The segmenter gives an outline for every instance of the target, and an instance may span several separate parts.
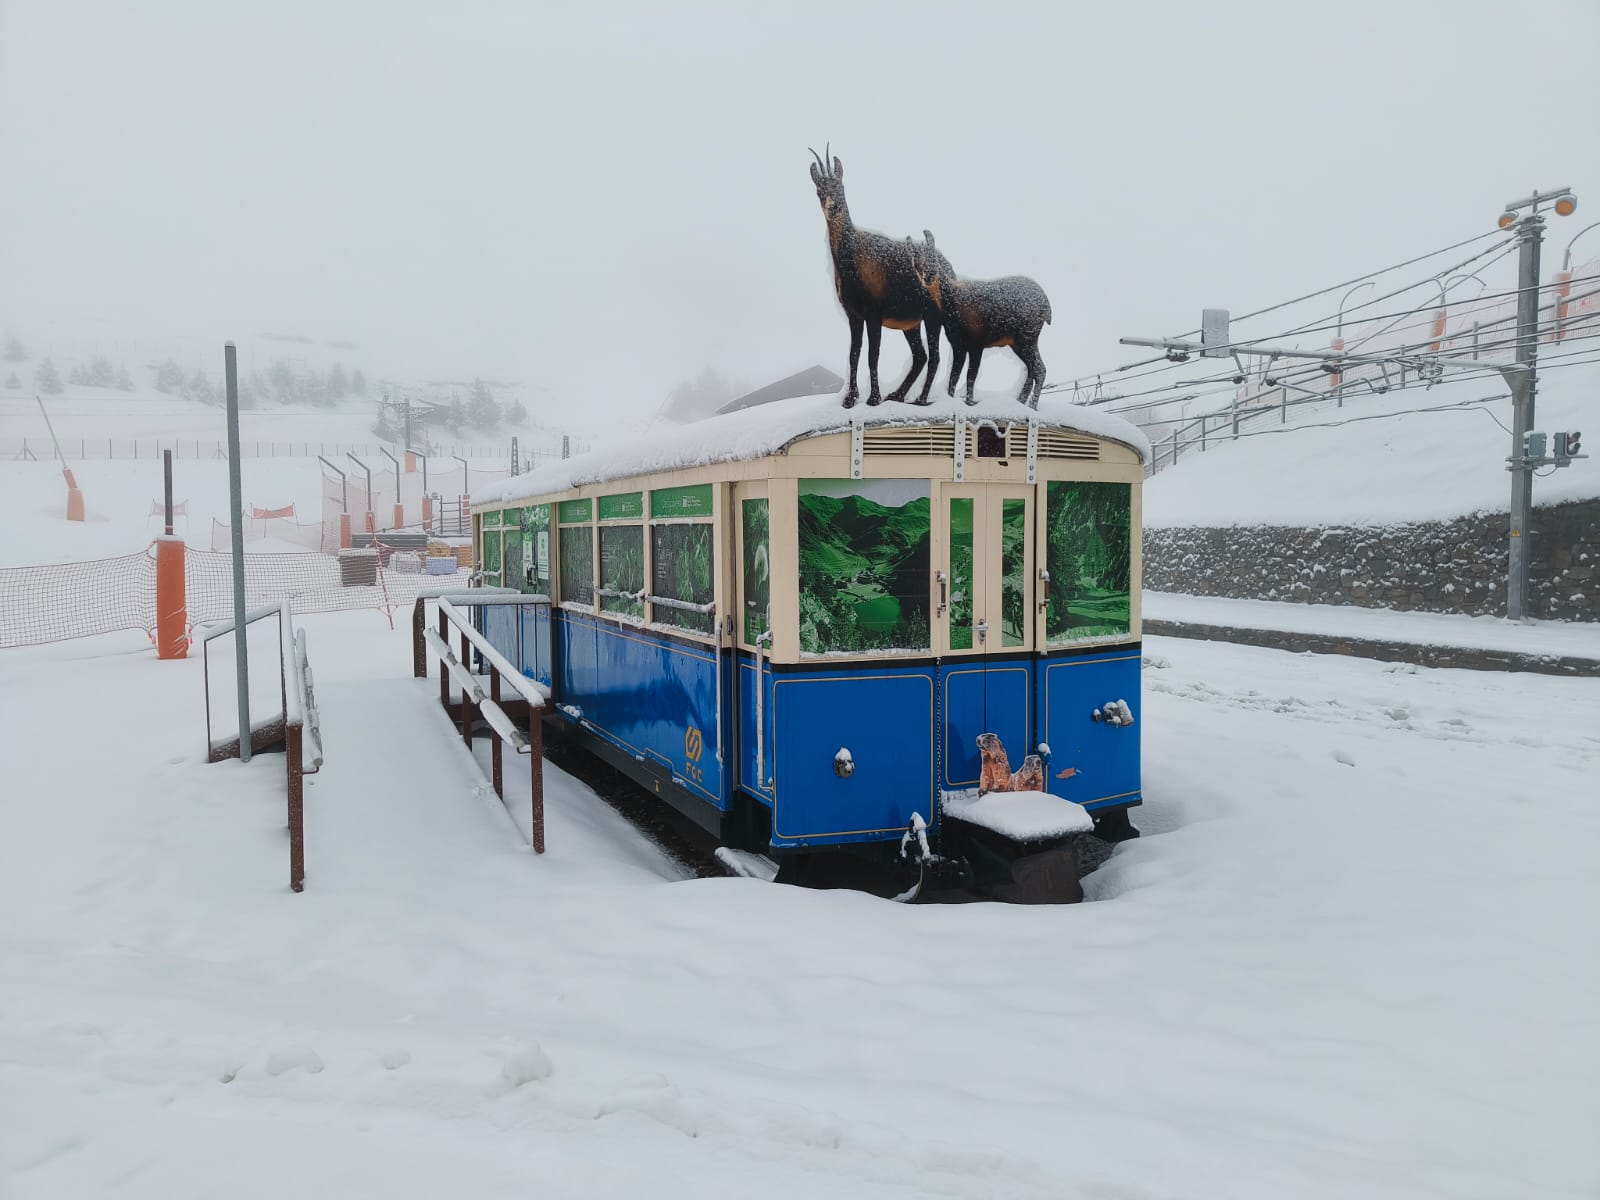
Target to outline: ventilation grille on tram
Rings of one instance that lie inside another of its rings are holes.
[[[1042,458],[1085,460],[1095,461],[1100,458],[1099,443],[1094,439],[1059,430],[1040,428],[1038,435],[1037,457]],[[1025,459],[1027,451],[1027,427],[1025,423],[1012,423],[1008,435],[1008,455]]]
[[[888,455],[954,457],[954,430],[952,426],[919,426],[917,427],[869,429],[863,432],[863,449],[867,454]]]
[[[952,426],[931,425],[869,429],[863,432],[863,448],[868,455],[879,455],[954,457],[955,431]],[[1040,428],[1038,438],[1038,457],[1095,461],[1100,458],[1100,446],[1095,439],[1060,430]],[[1006,457],[1025,460],[1027,453],[1027,422],[1012,422],[1007,429],[1005,451]],[[969,458],[978,455],[973,426],[968,426],[966,453]]]

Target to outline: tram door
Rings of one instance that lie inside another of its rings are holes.
[[[1039,589],[1035,560],[1035,488],[1024,485],[950,483],[941,487],[938,519],[943,524],[943,562],[935,562],[935,637],[942,659],[944,788],[954,790],[977,785],[980,761],[975,740],[980,733],[996,733],[1015,768],[1032,749],[1031,652],[1034,648]]]

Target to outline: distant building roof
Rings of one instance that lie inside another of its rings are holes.
[[[843,385],[844,379],[821,365],[816,365],[748,393],[729,402],[717,410],[718,415],[730,413],[744,409],[777,401],[838,391]]]

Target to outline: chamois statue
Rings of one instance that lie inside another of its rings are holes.
[[[809,168],[825,218],[835,273],[836,293],[850,325],[849,381],[842,406],[852,408],[858,400],[857,371],[864,326],[867,334],[870,389],[866,404],[873,407],[884,400],[903,401],[926,362],[929,374],[915,404],[926,404],[939,362],[940,311],[929,287],[920,280],[913,254],[891,237],[854,226],[847,206],[839,157],[832,157],[831,166],[812,149],[816,163]],[[906,379],[886,397],[881,396],[877,368],[883,327],[904,331],[913,358]],[[955,277],[949,262],[940,257],[927,270],[928,274]],[[924,352],[920,327],[926,324],[929,352]]]
[[[1029,277],[1011,276],[990,280],[959,279],[936,249],[932,233],[924,229],[925,245],[919,249],[907,237],[909,255],[920,284],[941,311],[943,328],[950,345],[953,358],[947,393],[953,397],[963,361],[969,357],[965,403],[975,404],[973,393],[983,351],[987,348],[1010,346],[1028,369],[1018,400],[1036,409],[1045,378],[1045,366],[1037,346],[1042,327],[1051,322],[1051,305],[1041,286]]]

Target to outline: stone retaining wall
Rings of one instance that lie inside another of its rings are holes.
[[[1158,591],[1239,598],[1353,605],[1401,610],[1504,616],[1508,516],[1490,512],[1443,522],[1370,527],[1321,527],[1145,528],[1143,586]],[[1534,509],[1528,616],[1600,622],[1600,498]]]

